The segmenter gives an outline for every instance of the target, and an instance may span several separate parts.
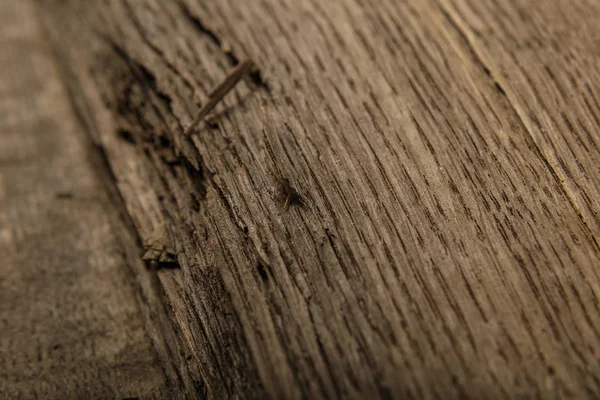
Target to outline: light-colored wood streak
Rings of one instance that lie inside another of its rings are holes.
[[[117,0],[93,3],[73,0],[41,3],[53,43],[80,94],[75,100],[98,133],[126,205],[143,239],[149,234],[137,191],[152,198],[169,228],[182,275],[161,279],[189,356],[186,367],[192,379],[203,379],[209,397],[358,398],[579,398],[600,396],[600,346],[598,214],[598,96],[596,3],[579,1],[572,7],[555,0],[542,7],[525,0],[486,1],[300,0],[145,1]],[[263,77],[252,84],[238,86],[218,105],[209,126],[201,126],[189,137],[182,135],[203,102],[239,59],[254,59]],[[303,201],[285,208],[287,184],[296,191]],[[579,41],[587,31],[592,39]]]
[[[598,164],[600,140],[597,130],[600,120],[600,95],[598,86],[600,54],[597,22],[600,17],[599,3],[586,1],[566,2],[556,1],[543,8],[533,1],[497,2],[459,2],[442,2],[448,17],[463,34],[468,44],[489,69],[490,78],[495,80],[505,93],[554,177],[560,184],[576,211],[590,228],[597,239],[600,229],[598,213],[600,194],[600,169]]]

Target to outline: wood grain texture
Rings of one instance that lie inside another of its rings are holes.
[[[100,173],[109,171],[97,162],[96,152],[74,113],[50,47],[37,20],[35,7],[28,2],[0,2],[0,235],[0,399],[156,398],[175,397],[165,378],[168,362],[161,365],[151,339],[156,333],[146,331],[143,314],[137,300],[138,292],[132,285],[133,275],[128,267],[128,254],[137,249],[135,241],[124,227],[105,183],[115,184]],[[137,253],[137,262],[145,267]]]
[[[600,95],[598,91],[598,72],[600,35],[596,26],[600,13],[600,4],[592,1],[555,2],[549,7],[541,7],[532,1],[466,3],[468,2],[446,2],[443,6],[447,16],[462,34],[481,62],[489,67],[489,75],[505,93],[548,168],[577,213],[593,233],[596,241],[600,232],[598,211],[600,195],[599,138],[597,131],[600,121]],[[515,34],[512,28],[519,26]]]
[[[191,381],[203,380],[207,397],[344,398],[592,398],[600,396],[600,336],[598,216],[598,49],[597,2],[550,0],[543,7],[527,0],[480,1],[304,0],[142,1],[114,0],[92,3],[73,0],[41,2],[50,36],[73,85],[74,98],[103,146],[125,203],[142,240],[156,237],[149,221],[168,228],[172,248],[182,271],[159,270],[159,279],[176,319]],[[239,85],[190,139],[182,134],[208,96],[238,61],[248,56],[260,66],[262,79]],[[285,208],[285,187],[294,189],[303,201]]]

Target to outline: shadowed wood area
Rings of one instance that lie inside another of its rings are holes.
[[[0,240],[1,265],[0,270],[0,399],[63,398],[154,398],[166,396],[167,388],[163,370],[144,326],[122,249],[117,241],[116,225],[112,223],[111,201],[96,170],[100,169],[87,156],[89,138],[83,135],[71,108],[48,44],[43,38],[33,7],[26,2],[4,2],[0,7],[0,53],[2,68],[0,72]]]
[[[77,117],[61,78],[53,52],[38,21],[35,5],[28,1],[0,2],[0,254],[2,258],[0,265],[0,399],[142,399],[179,397],[186,376],[175,373],[179,344],[156,279],[149,274],[141,256],[135,230],[129,228],[130,222],[102,154]],[[201,394],[201,386],[193,391]]]
[[[149,310],[161,309],[161,337],[153,338],[161,361],[171,366],[166,375],[182,396],[217,398],[406,398],[411,399],[600,398],[600,292],[599,279],[600,109],[600,3],[589,0],[419,0],[246,0],[110,0],[106,1],[50,0],[36,3],[75,112],[108,169],[122,201],[148,269],[134,267],[135,276],[151,276],[156,298]],[[214,88],[246,57],[260,69],[235,87],[189,136],[184,134]],[[152,332],[153,318],[145,318],[146,328]]]

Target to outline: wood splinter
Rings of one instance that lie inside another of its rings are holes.
[[[184,135],[189,136],[197,126],[214,108],[229,91],[243,78],[249,73],[250,73],[255,65],[253,61],[249,59],[246,59],[236,66],[230,74],[209,94],[207,103],[201,108],[195,118],[187,129],[185,130]]]

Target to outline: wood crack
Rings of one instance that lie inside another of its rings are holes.
[[[170,61],[165,58],[164,53],[159,47],[154,44],[147,38],[143,29],[135,15],[130,5],[127,0],[122,0],[125,8],[128,14],[131,21],[138,32],[141,39],[157,56],[165,65],[165,66],[179,78],[180,78],[189,90],[193,93],[194,89],[193,85],[184,77]]]
[[[183,14],[200,35],[208,37],[214,45],[221,49],[228,59],[229,63],[233,66],[238,65],[240,60],[234,53],[229,44],[221,39],[217,33],[207,25],[198,17],[192,14],[188,6],[182,0],[176,0]]]
[[[218,48],[220,48],[227,58],[231,66],[237,66],[241,60],[235,53],[230,44],[226,41],[220,38],[220,36],[197,16],[193,14],[187,5],[181,0],[176,0],[183,14],[200,35],[208,37]],[[269,92],[270,92],[270,88],[267,82],[263,78],[260,69],[254,68],[248,74],[254,84]]]

